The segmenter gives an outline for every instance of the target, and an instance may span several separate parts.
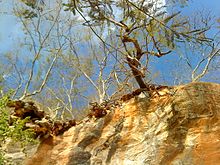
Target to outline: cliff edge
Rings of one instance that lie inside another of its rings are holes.
[[[165,165],[169,164],[178,165],[215,165],[220,164],[220,88],[220,84],[208,83],[203,83],[199,82],[170,88],[164,88],[159,90],[149,97],[149,94],[143,92],[127,101],[123,102],[120,106],[112,110],[107,111],[107,114],[103,117],[98,119],[94,118],[86,118],[75,126],[71,128],[62,135],[50,137],[41,142],[35,154],[25,162],[29,165],[108,165]]]

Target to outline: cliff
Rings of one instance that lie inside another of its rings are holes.
[[[191,83],[186,85],[169,88],[165,88],[159,89],[150,96],[147,92],[143,92],[124,102],[118,107],[108,110],[106,116],[99,118],[86,118],[72,127],[62,135],[50,137],[41,142],[34,156],[27,160],[25,164],[32,165],[109,165],[156,165],[160,164],[163,165],[172,164],[177,165],[181,164],[186,165],[214,165],[220,164],[220,84],[208,83]]]

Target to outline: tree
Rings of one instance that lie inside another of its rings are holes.
[[[165,13],[165,9],[160,10],[163,6],[158,7],[151,3],[145,3],[145,1],[141,1],[135,2],[127,0],[115,1],[98,1],[82,0],[80,1],[71,1],[71,3],[65,4],[67,10],[71,11],[74,15],[77,13],[83,17],[87,26],[89,26],[95,34],[94,27],[105,23],[111,26],[111,24],[119,28],[118,31],[124,50],[121,52],[126,60],[127,63],[131,70],[133,75],[137,82],[140,88],[147,88],[147,83],[144,82],[145,72],[148,68],[147,67],[149,56],[155,56],[160,58],[171,53],[177,46],[181,42],[188,42],[188,43],[207,46],[212,48],[210,55],[208,55],[208,66],[213,57],[219,54],[219,49],[215,50],[218,45],[211,45],[212,39],[206,37],[206,33],[210,28],[206,21],[206,26],[200,27],[192,26],[188,18],[184,18],[179,12],[173,13],[169,15]],[[193,76],[200,64],[200,61],[198,65],[192,73],[193,81],[197,80],[205,74],[207,70],[207,66],[205,67],[203,72],[196,77]],[[122,20],[117,20],[117,15],[114,14],[113,9],[118,8],[122,12]],[[112,47],[104,41],[103,43],[109,47]],[[143,58],[147,59],[145,63],[143,63]],[[88,15],[89,19],[87,19],[85,15]],[[101,40],[100,36],[96,36]]]
[[[25,99],[33,97],[46,105],[51,113],[55,116],[61,117],[64,113],[74,118],[76,110],[84,106],[89,102],[96,101],[100,103],[104,100],[113,98],[118,94],[132,89],[136,87],[135,80],[140,88],[148,88],[149,83],[153,81],[151,77],[153,73],[151,68],[157,58],[168,57],[175,59],[174,66],[179,61],[178,68],[186,67],[189,72],[188,77],[182,80],[197,81],[202,77],[207,74],[208,68],[203,64],[207,59],[209,71],[211,64],[216,64],[219,53],[218,48],[218,39],[211,36],[209,32],[212,27],[209,22],[208,16],[197,23],[174,8],[172,12],[159,1],[139,1],[119,0],[115,1],[73,0],[66,2],[59,0],[52,4],[46,1],[22,1],[25,3],[14,3],[14,10],[19,22],[22,23],[25,40],[20,42],[16,52],[10,52],[5,58],[3,65],[8,68],[3,77],[3,83],[10,88],[15,88],[14,98]],[[185,44],[189,48],[189,52],[197,50],[195,56],[180,55]],[[177,5],[185,5],[186,1],[172,1],[166,6]],[[202,47],[205,49],[204,56],[196,56]],[[198,68],[195,64],[195,57],[203,57],[197,59]],[[176,72],[176,68],[168,72]],[[7,58],[7,65],[5,62]]]

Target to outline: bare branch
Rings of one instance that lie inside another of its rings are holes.
[[[29,87],[33,77],[34,70],[35,64],[38,59],[43,48],[43,46],[46,41],[50,35],[50,34],[56,23],[59,17],[61,9],[58,11],[58,15],[57,13],[56,18],[54,22],[47,33],[43,40],[40,44],[40,46],[38,50],[35,54],[35,56],[32,62],[30,71],[28,80],[25,87],[23,94],[20,98],[20,99],[24,99],[27,95],[31,95],[26,93],[29,91],[28,90]],[[41,92],[41,86],[40,89],[36,91],[36,92],[35,94],[40,92],[37,92],[38,91],[40,90]],[[57,57],[55,55],[56,59],[55,57],[53,61],[56,60]],[[46,79],[47,81],[47,76]],[[52,66],[53,68],[53,65]],[[48,74],[49,76],[49,73]],[[44,88],[44,85],[43,86]]]
[[[37,94],[41,92],[46,84],[46,83],[48,80],[52,69],[55,63],[62,48],[62,47],[60,48],[59,49],[55,55],[51,63],[49,68],[48,69],[46,74],[38,90],[36,90],[33,92],[29,94],[27,94],[27,92],[23,94],[20,98],[20,100],[23,100],[24,98],[32,96]]]
[[[204,68],[201,73],[196,76],[195,75],[196,71],[198,70],[200,66],[206,59],[206,58],[201,60],[197,65],[193,71],[192,74],[192,82],[195,82],[200,80],[208,71],[210,65],[214,57],[218,55],[220,53],[220,49],[218,49],[216,50],[213,46],[213,48],[212,52],[208,55],[206,64]]]

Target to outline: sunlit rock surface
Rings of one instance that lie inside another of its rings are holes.
[[[190,83],[192,84],[174,87],[171,89],[163,89],[163,91],[159,91],[160,97],[156,93],[154,98],[150,99],[142,94],[122,104],[122,106],[111,111],[104,117],[99,119],[86,119],[60,136],[49,138],[41,143],[36,154],[25,162],[29,165],[115,165],[165,165],[169,164],[178,165],[220,165],[220,85],[212,83]]]

